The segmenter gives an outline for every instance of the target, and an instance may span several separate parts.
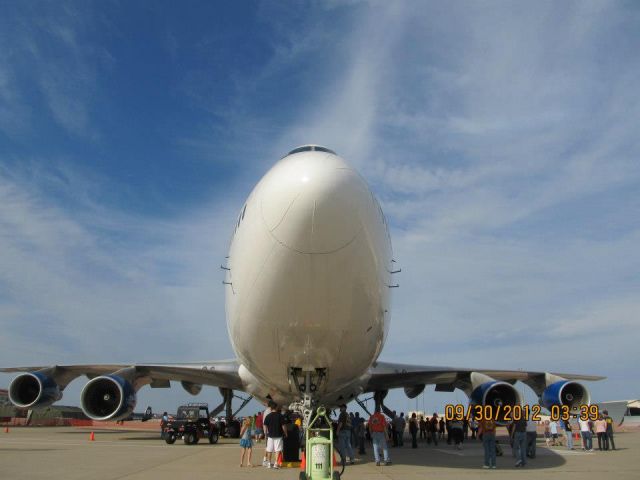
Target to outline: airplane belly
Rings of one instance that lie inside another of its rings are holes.
[[[377,280],[375,265],[360,240],[340,251],[329,255],[297,254],[279,244],[270,256],[267,264],[247,296],[236,326],[242,333],[242,345],[238,345],[241,358],[253,374],[265,381],[288,385],[288,373],[290,366],[308,370],[325,367],[328,374],[326,387],[333,388],[345,384],[366,370],[380,352],[384,340],[385,316],[383,305],[384,289]]]

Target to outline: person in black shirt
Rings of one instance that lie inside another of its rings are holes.
[[[285,425],[285,419],[277,407],[264,418],[264,427],[267,439],[266,454],[268,468],[279,468],[278,461],[278,454],[283,451],[283,437],[287,436]],[[275,459],[271,458],[275,452]]]
[[[523,467],[526,465],[527,435],[526,433],[527,421],[524,417],[513,422],[513,446],[516,456],[517,461],[515,465],[517,467]]]

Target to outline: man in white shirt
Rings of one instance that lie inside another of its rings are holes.
[[[589,421],[587,420],[580,419],[579,422],[581,434],[583,442],[583,450],[589,451],[593,451],[592,446],[592,436]]]
[[[558,441],[558,426],[557,422],[552,420],[549,425],[551,437],[552,437],[552,444],[553,446],[557,445]]]

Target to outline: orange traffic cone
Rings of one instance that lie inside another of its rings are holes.
[[[282,461],[283,459],[282,452],[279,452],[277,458],[277,462],[278,466],[282,466]]]
[[[304,450],[301,454],[301,457],[300,468],[303,471],[307,470],[306,469],[306,458]]]
[[[575,432],[574,437],[575,440],[579,440],[580,438],[580,434],[577,432]]]
[[[93,431],[90,433],[90,437],[89,439],[90,441],[94,441],[95,439],[95,435]]]

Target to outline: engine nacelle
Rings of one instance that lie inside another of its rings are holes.
[[[404,391],[407,397],[411,399],[415,398],[423,392],[425,388],[424,384],[420,385],[418,385],[411,387],[404,387]]]
[[[41,372],[28,372],[18,375],[11,383],[8,390],[9,398],[12,404],[20,408],[38,408],[48,406],[62,398],[62,393],[56,382],[50,377]]]
[[[137,398],[135,389],[127,380],[117,375],[106,375],[97,377],[91,380],[86,384],[81,393],[81,406],[83,411],[90,419],[99,421],[112,420],[118,420],[126,418],[132,413],[136,405]]]
[[[495,415],[497,415],[496,421],[499,423],[506,423],[504,416],[510,414],[502,408],[498,412],[497,407],[521,405],[521,399],[519,394],[515,387],[506,382],[500,381],[488,381],[480,385],[473,390],[470,396],[470,402],[475,405],[480,405],[485,406],[489,405],[497,409]]]
[[[540,404],[549,410],[555,405],[561,406],[564,405],[569,406],[571,411],[575,411],[579,409],[581,405],[586,405],[590,404],[590,394],[586,387],[576,381],[562,380],[551,384],[544,390],[540,400]]]

